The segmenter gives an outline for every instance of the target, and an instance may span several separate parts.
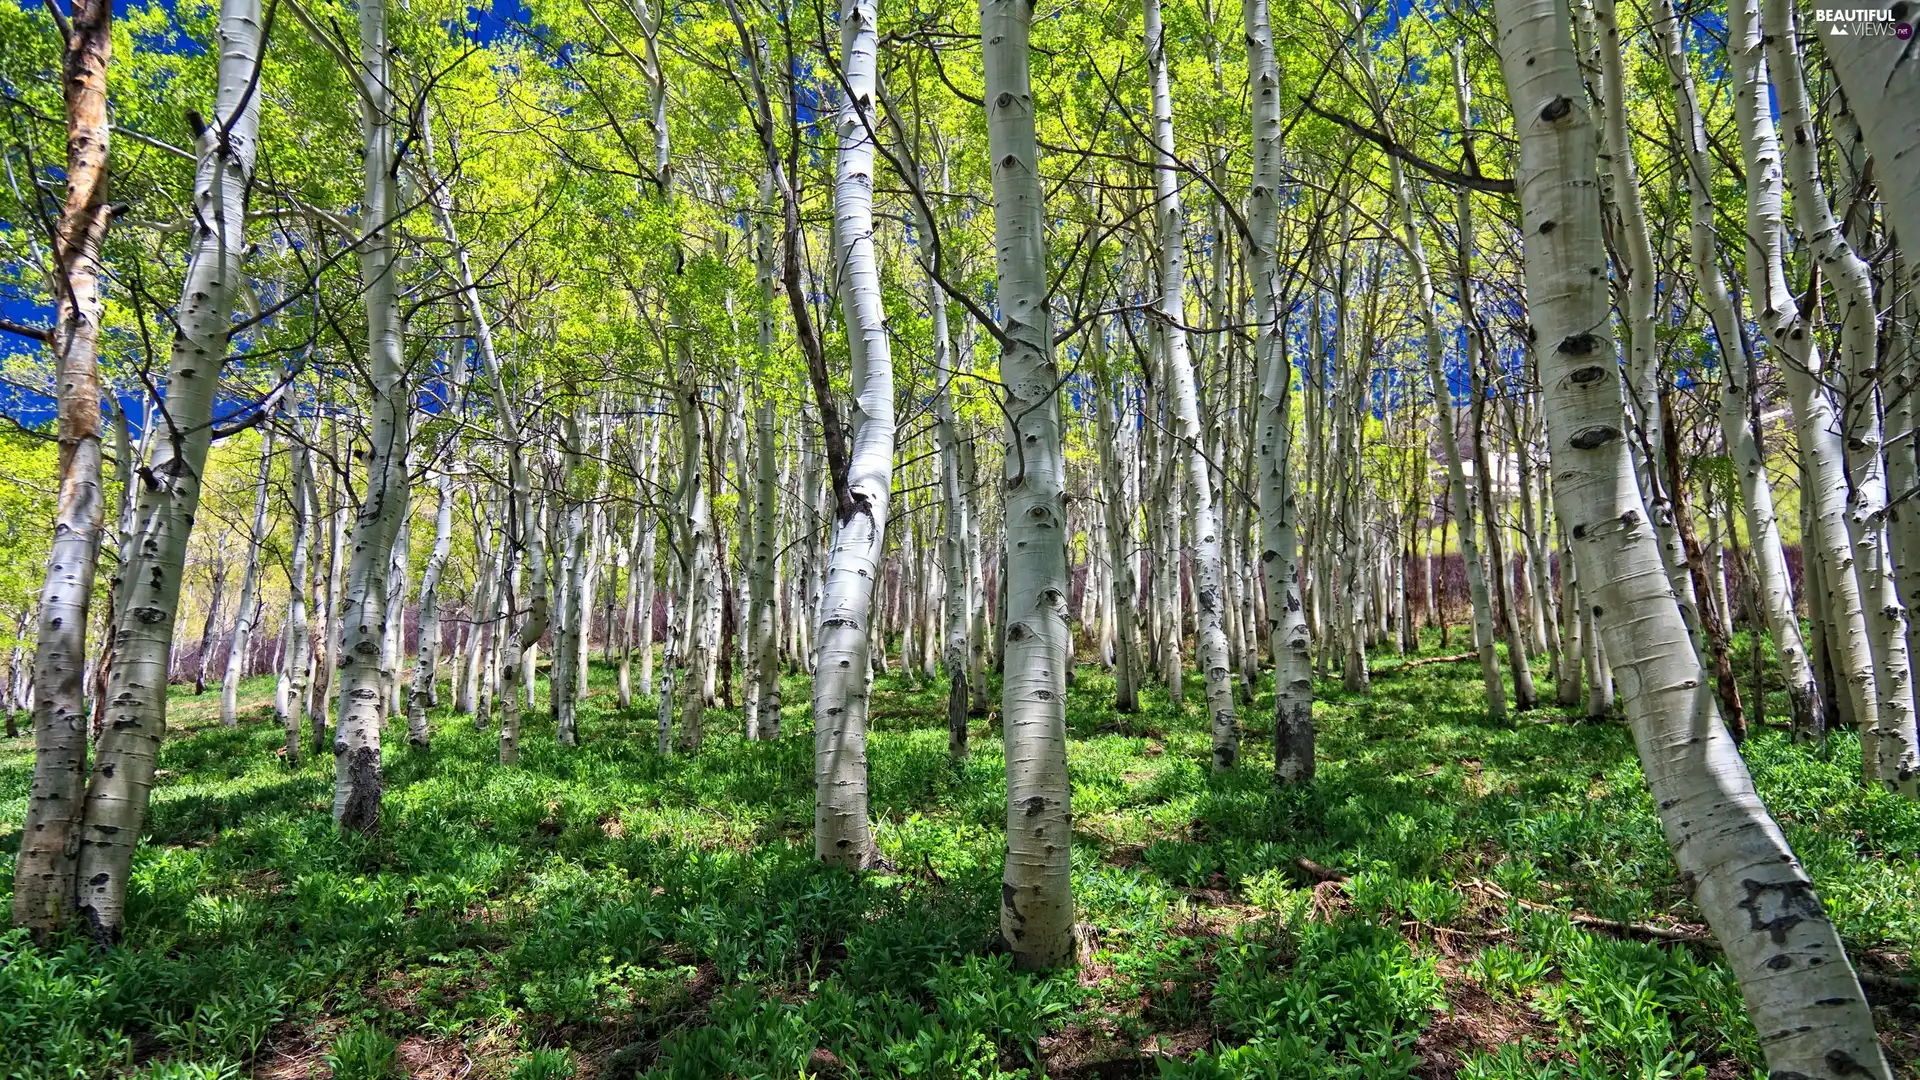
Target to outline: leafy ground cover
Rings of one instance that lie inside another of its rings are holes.
[[[1761,1061],[1739,997],[1674,873],[1624,727],[1544,710],[1499,726],[1483,718],[1476,666],[1382,659],[1370,697],[1321,686],[1321,776],[1310,788],[1277,791],[1261,763],[1213,775],[1197,683],[1177,710],[1153,692],[1138,715],[1115,714],[1099,669],[1082,667],[1069,706],[1082,966],[1042,977],[1014,972],[994,943],[1004,811],[1002,763],[991,717],[976,722],[970,759],[947,758],[942,683],[876,682],[871,763],[877,838],[896,871],[862,878],[821,869],[811,860],[811,753],[804,679],[789,680],[784,741],[743,743],[722,709],[700,754],[662,758],[653,751],[651,703],[615,710],[607,671],[579,712],[584,746],[566,751],[533,723],[518,768],[498,767],[492,735],[443,710],[426,754],[389,740],[385,828],[371,838],[338,835],[328,816],[331,760],[285,767],[263,679],[247,685],[251,722],[219,728],[216,696],[177,696],[122,948],[32,947],[18,931],[0,935],[0,1075],[36,1078],[380,1078],[1057,1077],[1460,1078],[1466,1080],[1759,1077]],[[1767,731],[1749,742],[1748,759],[1866,976],[1890,1056],[1907,1076],[1920,1053],[1920,806],[1857,787],[1857,743],[1840,734],[1820,753]],[[29,781],[30,739],[0,742],[0,875],[8,883]],[[1247,711],[1250,749],[1262,744],[1269,697]]]

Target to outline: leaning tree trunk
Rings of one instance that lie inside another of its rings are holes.
[[[433,545],[421,579],[419,598],[419,622],[416,664],[407,700],[408,739],[413,746],[424,747],[428,744],[431,735],[425,712],[432,700],[441,646],[440,585],[451,550],[453,510],[455,495],[452,472],[445,459],[453,454],[453,439],[449,437],[443,448],[436,484],[436,507]]]
[[[1000,927],[1020,968],[1043,969],[1070,964],[1074,958],[1070,792],[1065,746],[1065,678],[1071,647],[1066,616],[1065,505],[1066,465],[1057,393],[1059,380],[1049,308],[1043,201],[1030,74],[1029,36],[1033,8],[1027,0],[983,0],[980,4],[988,133],[991,152],[998,298],[1004,317],[1000,374],[1006,388],[1005,412],[1011,419],[1005,467],[1007,555],[1003,562],[1006,587],[1003,716],[1008,799],[1006,853]]]
[[[391,55],[388,43],[386,0],[361,0],[359,11],[363,89],[364,187],[361,215],[365,230],[360,246],[360,271],[367,316],[371,424],[361,505],[355,521],[341,611],[342,633],[338,680],[338,707],[333,746],[336,768],[332,814],[341,828],[369,833],[379,826],[383,785],[380,738],[388,703],[383,689],[391,683],[382,659],[392,552],[407,501],[408,395],[404,374],[392,229],[398,207],[392,122]]]
[[[1186,273],[1184,212],[1174,148],[1171,92],[1159,0],[1144,0],[1145,47],[1153,90],[1153,132],[1160,291],[1156,314],[1161,318],[1175,431],[1186,456],[1187,498],[1194,551],[1194,592],[1198,612],[1197,657],[1204,676],[1212,738],[1212,763],[1215,770],[1229,769],[1238,762],[1239,742],[1231,660],[1225,626],[1225,604],[1219,516],[1197,400],[1194,372],[1185,327],[1184,285]]]
[[[1820,39],[1873,159],[1873,181],[1881,191],[1902,196],[1883,200],[1883,211],[1901,244],[1910,252],[1920,245],[1920,201],[1908,196],[1920,190],[1920,129],[1912,120],[1920,114],[1920,53],[1896,38],[1857,35],[1823,35]],[[1908,253],[1898,288],[1909,291],[1920,284],[1920,260]],[[1913,14],[1912,0],[1908,0],[1901,17],[1911,23]]]
[[[104,309],[100,255],[111,213],[107,202],[109,131],[106,76],[111,50],[112,4],[106,0],[75,0],[67,27],[62,71],[67,132],[66,197],[55,233],[52,289],[57,321],[49,340],[55,360],[59,465],[53,538],[37,610],[32,715],[35,746],[34,769],[14,877],[13,920],[41,935],[66,925],[74,902],[75,855],[82,815],[88,732],[84,670],[86,639],[104,515],[98,341]]]
[[[1719,415],[1724,440],[1738,476],[1762,611],[1778,654],[1797,730],[1824,731],[1820,694],[1801,634],[1764,458],[1751,417],[1755,371],[1738,314],[1721,273],[1717,252],[1712,185],[1714,175],[1680,18],[1671,0],[1658,0],[1663,53],[1674,89],[1679,135],[1686,162],[1692,219],[1690,239],[1696,283],[1715,332],[1723,365]]]
[[[176,328],[166,385],[170,437],[156,439],[137,513],[138,540],[129,564],[121,569],[127,593],[116,633],[117,653],[108,675],[109,712],[88,787],[76,882],[79,910],[97,941],[116,941],[121,933],[134,846],[144,823],[167,706],[168,669],[187,549],[211,440],[213,409],[245,247],[245,197],[252,177],[259,106],[253,80],[262,33],[257,0],[224,0],[218,26],[219,62],[214,123],[200,133],[194,196],[196,227],[180,302],[174,313]]]
[[[845,264],[839,276],[853,375],[853,442],[843,495],[836,509],[817,639],[819,657],[813,696],[815,731],[816,856],[831,865],[859,869],[877,859],[868,818],[867,722],[869,705],[874,583],[880,574],[892,474],[895,418],[892,360],[883,308],[872,212],[878,9],[873,0],[841,0],[841,59],[846,87],[845,102],[837,121],[839,140],[835,192],[835,249]]]
[[[1673,601],[1659,546],[1636,482],[1614,365],[1606,281],[1589,270],[1605,264],[1601,208],[1592,179],[1596,155],[1593,126],[1572,43],[1567,9],[1557,0],[1499,0],[1500,55],[1520,136],[1518,170],[1530,315],[1539,345],[1557,500],[1609,660],[1618,671],[1642,764],[1673,853],[1741,985],[1772,1075],[1820,1079],[1850,1076],[1890,1077],[1865,999],[1814,888],[1756,794],[1749,773],[1720,720],[1684,619]]]
[[[273,448],[273,431],[269,427],[263,435],[254,515],[252,519],[233,632],[222,682],[221,721],[226,727],[236,726],[238,719],[238,687],[244,674],[263,606],[258,595],[262,552],[268,533],[267,499]]]

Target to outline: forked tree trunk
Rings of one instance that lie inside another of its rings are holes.
[[[1648,782],[1676,860],[1738,979],[1772,1074],[1825,1080],[1851,1076],[1890,1078],[1865,1000],[1813,885],[1755,793],[1749,773],[1719,719],[1686,624],[1671,597],[1658,544],[1635,480],[1615,373],[1606,282],[1589,268],[1605,265],[1601,209],[1591,177],[1595,167],[1594,131],[1562,0],[1497,0],[1500,54],[1520,138],[1518,172],[1530,313],[1539,346],[1556,495],[1610,661],[1622,672],[1627,710]]]
[[[1005,411],[1011,419],[1005,468],[1007,553],[1002,578],[1006,583],[1003,715],[1008,805],[1000,927],[1018,966],[1032,971],[1070,964],[1075,958],[1071,885],[1071,821],[1065,721],[1065,670],[1071,659],[1066,610],[1067,583],[1064,546],[1066,469],[1050,311],[1043,201],[1030,74],[1029,36],[1033,8],[1028,0],[980,0],[986,110],[992,172],[998,299],[1004,318],[1000,375],[1006,387]]]
[[[53,538],[37,607],[32,708],[35,749],[34,769],[14,875],[13,923],[43,935],[65,927],[72,912],[87,760],[88,724],[84,670],[86,639],[104,517],[98,341],[104,309],[100,256],[111,214],[107,199],[110,133],[106,94],[112,23],[111,0],[74,0],[68,20],[62,74],[67,132],[66,194],[55,236],[52,286],[56,323],[50,340],[55,364],[59,461]]]
[[[122,930],[133,851],[145,819],[166,711],[167,676],[185,560],[210,442],[212,414],[245,247],[245,200],[253,170],[259,104],[252,79],[262,49],[257,0],[224,0],[216,33],[220,54],[214,123],[200,133],[194,202],[197,225],[179,305],[166,387],[170,437],[156,439],[137,515],[138,540],[130,564],[122,569],[127,593],[117,632],[117,654],[108,675],[108,713],[88,787],[76,882],[79,910],[97,941],[117,941]]]

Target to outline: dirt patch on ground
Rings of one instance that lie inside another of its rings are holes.
[[[1424,1080],[1453,1080],[1460,1065],[1469,1057],[1529,1038],[1544,1044],[1552,1043],[1555,1029],[1527,1003],[1516,999],[1492,995],[1466,976],[1460,964],[1445,955],[1438,960],[1438,970],[1447,992],[1448,1004],[1416,1042],[1414,1049],[1422,1061],[1415,1071]]]

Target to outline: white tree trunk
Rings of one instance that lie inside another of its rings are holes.
[[[288,705],[285,715],[286,732],[285,755],[289,767],[298,765],[301,757],[301,742],[310,705],[309,672],[313,657],[312,629],[309,624],[307,597],[310,586],[309,556],[312,540],[316,504],[310,454],[306,443],[297,432],[293,435],[290,468],[292,491],[291,531],[292,535],[288,574],[287,652],[283,662],[288,691]]]
[[[935,437],[939,458],[943,528],[940,557],[946,592],[943,657],[949,683],[947,713],[950,755],[957,759],[967,755],[969,732],[969,651],[973,615],[966,556],[970,509],[962,473],[960,437],[952,402],[951,386],[953,375],[946,294],[929,269],[926,286],[932,323],[935,394]],[[922,220],[922,234],[933,236],[933,222]]]
[[[754,533],[749,565],[750,595],[749,629],[751,662],[749,677],[747,725],[748,738],[772,740],[780,737],[782,700],[775,593],[779,538],[776,428],[774,403],[763,400],[757,407],[755,417]],[[766,298],[770,311],[771,295]]]
[[[1605,265],[1601,211],[1593,182],[1596,144],[1564,6],[1557,0],[1499,0],[1500,54],[1520,137],[1518,171],[1530,313],[1539,348],[1557,498],[1608,655],[1622,678],[1628,713],[1648,782],[1676,860],[1742,988],[1773,1075],[1891,1077],[1840,939],[1808,879],[1755,793],[1747,770],[1717,714],[1717,705],[1672,594],[1634,474],[1614,365],[1606,283],[1589,269]]]
[[[1243,0],[1243,15],[1247,32],[1249,85],[1252,108],[1253,177],[1249,197],[1249,262],[1255,329],[1254,357],[1261,381],[1255,444],[1260,482],[1261,565],[1267,597],[1267,632],[1275,668],[1274,770],[1276,783],[1301,783],[1312,779],[1315,767],[1315,729],[1312,716],[1313,690],[1309,635],[1299,582],[1297,510],[1293,485],[1291,456],[1293,371],[1285,350],[1286,313],[1280,309],[1277,223],[1282,181],[1282,117],[1280,76],[1275,57],[1271,10],[1268,0]]]
[[[1005,658],[1002,708],[1008,797],[1006,858],[1001,905],[1001,929],[1020,968],[1042,969],[1071,964],[1074,958],[1070,791],[1065,746],[1065,671],[1072,658],[1065,608],[1067,587],[1064,544],[1066,467],[1048,293],[1044,212],[1029,65],[1030,4],[1025,0],[983,0],[980,4],[988,133],[992,168],[998,299],[1004,319],[1000,376],[1006,387],[1005,411],[1011,419],[1006,458]]]
[[[336,765],[332,816],[344,828],[368,833],[378,828],[382,798],[381,731],[387,704],[383,691],[391,674],[382,663],[392,553],[406,505],[410,391],[405,380],[391,229],[398,210],[392,118],[392,73],[385,0],[361,0],[359,14],[363,94],[364,188],[361,209],[360,271],[368,325],[368,368],[372,395],[366,477],[354,528],[342,612],[341,658],[338,673],[338,713],[333,746]]]
[[[877,859],[868,818],[867,726],[875,581],[880,575],[892,475],[895,425],[893,369],[883,307],[872,211],[878,8],[871,0],[840,0],[841,62],[847,93],[836,124],[839,137],[834,204],[835,249],[844,263],[838,275],[852,368],[853,442],[846,483],[847,504],[836,508],[817,635],[818,661],[813,696],[815,732],[815,844],[817,857],[831,865],[860,869]]]
[[[14,873],[14,923],[44,935],[65,926],[73,910],[77,845],[81,827],[87,762],[86,639],[104,520],[98,342],[105,309],[101,251],[111,217],[107,197],[110,138],[106,74],[111,52],[112,10],[110,0],[85,0],[72,4],[62,70],[67,127],[66,196],[55,238],[52,272],[56,322],[51,342],[55,366],[59,468],[53,534],[37,606],[32,707],[35,754],[32,780]],[[25,680],[14,677],[11,689],[19,694]],[[4,706],[12,733],[12,704]],[[124,593],[124,573],[115,594]]]
[[[1863,762],[1878,760],[1869,745],[1878,726],[1878,684],[1846,518],[1845,452],[1834,402],[1823,382],[1824,366],[1811,323],[1803,317],[1787,279],[1784,257],[1783,166],[1772,114],[1758,0],[1731,0],[1728,11],[1730,65],[1734,76],[1734,102],[1748,179],[1746,214],[1748,295],[1755,319],[1779,351],[1805,477],[1800,489],[1812,528],[1802,531],[1815,549],[1809,563],[1819,563],[1807,581],[1821,580],[1822,590],[1807,589],[1809,609],[1832,630],[1824,635],[1836,678],[1846,684],[1845,704],[1863,731]]]
[[[144,823],[166,711],[167,673],[186,554],[211,438],[212,407],[228,345],[229,323],[245,250],[244,204],[253,171],[259,104],[250,84],[260,52],[260,21],[257,0],[223,0],[217,31],[219,70],[213,124],[200,134],[194,196],[196,228],[180,302],[173,315],[177,326],[165,388],[171,437],[156,439],[136,519],[139,539],[121,577],[128,584],[116,634],[117,651],[108,675],[108,711],[88,787],[76,882],[79,910],[97,940],[116,941],[122,928],[133,849]]]
[[[1675,95],[1679,134],[1688,172],[1691,214],[1690,240],[1696,284],[1717,338],[1722,364],[1719,418],[1725,442],[1737,473],[1762,611],[1778,654],[1797,729],[1808,732],[1824,731],[1819,692],[1801,633],[1765,463],[1752,423],[1754,363],[1746,345],[1745,331],[1718,265],[1712,185],[1714,174],[1679,15],[1670,0],[1658,0],[1656,21]]]
[[[1797,229],[1837,296],[1842,399],[1846,404],[1842,433],[1851,490],[1847,522],[1877,684],[1876,710],[1861,716],[1864,780],[1880,782],[1907,798],[1920,798],[1920,737],[1916,736],[1915,698],[1906,643],[1906,613],[1893,580],[1885,535],[1887,499],[1877,388],[1877,318],[1869,269],[1849,241],[1822,188],[1815,143],[1817,133],[1795,33],[1797,29],[1793,7],[1778,0],[1763,0],[1762,29],[1780,120],[1790,136],[1781,143]]]
[[[222,682],[221,719],[223,725],[231,727],[238,723],[238,688],[244,673],[263,607],[259,597],[261,554],[268,532],[267,502],[273,449],[273,431],[268,427],[263,435],[254,513],[251,523],[235,622]]]
[[[1144,0],[1145,47],[1153,90],[1153,139],[1156,159],[1155,180],[1160,293],[1157,313],[1161,319],[1175,432],[1185,456],[1186,492],[1194,554],[1194,591],[1198,614],[1197,657],[1204,676],[1212,740],[1214,770],[1230,769],[1238,762],[1239,742],[1232,666],[1225,626],[1225,602],[1219,516],[1197,400],[1194,372],[1187,341],[1184,290],[1186,272],[1185,213],[1180,194],[1179,166],[1174,156],[1171,91],[1159,0]]]

